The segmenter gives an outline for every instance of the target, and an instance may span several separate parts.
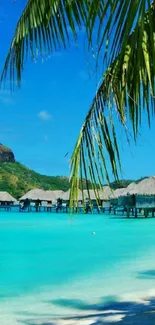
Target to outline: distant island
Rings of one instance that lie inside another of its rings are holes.
[[[0,143],[0,191],[6,191],[8,192],[17,199],[27,192],[31,189],[36,188],[41,188],[45,190],[60,190],[67,191],[70,187],[69,178],[65,176],[50,176],[42,175],[26,167],[20,163],[15,160],[15,156],[12,150]],[[125,188],[132,182],[136,180],[122,180],[118,183],[115,182],[111,183],[111,188],[115,189],[124,187]],[[140,179],[135,182],[138,182],[143,179]],[[84,189],[86,187],[84,181]]]

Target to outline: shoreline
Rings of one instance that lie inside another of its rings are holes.
[[[114,299],[109,302],[100,304],[100,303],[92,305],[87,304],[87,310],[82,310],[82,304],[79,308],[79,311],[74,309],[73,314],[69,316],[66,315],[62,316],[50,317],[42,319],[30,319],[25,322],[26,325],[99,325],[103,324],[110,325],[118,324],[123,325],[130,325],[134,324],[139,325],[151,325],[155,324],[155,289],[153,294],[153,292],[147,295],[140,298],[135,301],[127,300],[117,301]],[[77,305],[81,302],[77,299]],[[73,302],[76,304],[76,301]],[[69,308],[69,302],[68,305]]]
[[[103,324],[110,325],[118,324],[123,325],[129,325],[133,324],[142,325],[151,325],[155,324],[155,297],[153,297],[148,304],[148,300],[147,303],[117,302],[111,303],[106,307],[103,306],[103,311],[98,311],[91,313],[91,312],[84,315],[76,315],[68,317],[64,317],[52,319],[40,320],[31,320],[25,323],[28,325],[94,325],[99,325]]]

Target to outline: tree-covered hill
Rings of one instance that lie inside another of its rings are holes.
[[[62,190],[66,191],[70,188],[69,178],[62,176],[50,176],[42,175],[26,167],[18,162],[0,162],[0,191],[7,191],[17,199],[19,198],[28,191],[33,188],[41,188],[47,190]],[[115,189],[123,187],[127,187],[130,183],[135,181],[137,183],[142,180],[142,178],[136,181],[134,180],[120,180],[120,183],[115,182],[111,183],[111,188],[115,190]],[[83,187],[86,188],[86,184],[84,180]]]
[[[69,180],[67,177],[55,176],[48,176],[42,175],[36,172],[25,167],[25,166],[18,162],[7,162],[9,163],[2,162],[4,163],[0,163],[0,191],[7,191],[11,194],[17,199],[29,190],[33,188],[42,188],[46,190],[50,190],[48,189],[55,190],[59,189],[65,191],[69,189],[70,185],[69,184]]]

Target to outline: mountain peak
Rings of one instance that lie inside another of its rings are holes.
[[[0,161],[1,163],[6,162],[15,162],[15,158],[14,154],[12,150],[6,146],[0,143]]]

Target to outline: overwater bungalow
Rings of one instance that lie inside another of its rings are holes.
[[[58,198],[62,197],[63,193],[63,191],[49,191],[51,190],[46,191],[42,189],[33,189],[29,191],[24,195],[20,198],[20,202],[24,204],[23,205],[22,208],[25,209],[31,210],[31,207],[35,206],[37,211],[40,210],[41,207],[48,208],[43,210],[51,211],[52,205],[57,202]]]
[[[9,206],[13,205],[16,201],[16,199],[7,192],[3,191],[1,191],[0,194],[0,206]]]
[[[125,190],[125,188],[119,188],[115,190],[110,196],[110,206],[112,207],[116,207],[118,206],[118,202],[119,198],[123,193]]]
[[[145,179],[138,183],[139,184],[132,183],[129,189],[126,189],[119,198],[119,205],[122,205],[126,207],[129,215],[129,209],[134,209],[134,213],[136,217],[137,215],[137,211],[143,211],[146,217],[151,210],[153,215],[154,215],[155,209],[155,176],[151,176],[153,177],[147,178]]]
[[[82,192],[79,188],[78,192],[77,207],[79,211],[83,211],[87,212],[96,209],[97,209],[98,212],[100,209],[108,207],[109,209],[110,203],[110,196],[112,193],[112,191],[110,187],[109,186],[105,186],[101,192],[101,190],[97,190],[95,193],[93,189],[88,190],[84,190],[82,194]],[[69,207],[70,193],[70,189],[66,192],[64,192],[63,197],[63,202],[67,204]]]
[[[67,212],[68,212],[69,207],[70,195],[70,188],[69,190],[63,193],[62,198],[62,207],[66,213]],[[75,205],[76,205],[76,211],[78,208],[80,212],[80,209],[83,209],[83,197],[82,192],[79,188],[78,192],[78,196],[77,201]]]
[[[155,176],[152,176],[152,177],[145,179],[138,183],[134,189],[130,191],[130,195],[134,195],[135,197],[135,204],[136,208],[154,208],[155,210]]]
[[[39,200],[42,201],[46,200],[47,196],[45,198],[45,191],[41,189],[39,189],[35,188],[37,189],[32,189],[25,194],[20,198],[20,201],[25,201],[27,200],[34,201],[34,202]]]
[[[135,196],[134,198],[135,191],[137,184],[134,182],[133,182],[129,184],[119,196],[118,199],[118,206],[124,206],[133,207],[135,204]]]
[[[99,203],[99,206],[105,208],[110,206],[110,195],[112,195],[112,189],[108,186],[104,186],[102,190],[99,190],[95,193],[93,189],[89,190],[89,193],[88,190],[84,190],[84,197],[85,201],[87,201],[91,200],[91,204],[94,206],[97,206]]]

